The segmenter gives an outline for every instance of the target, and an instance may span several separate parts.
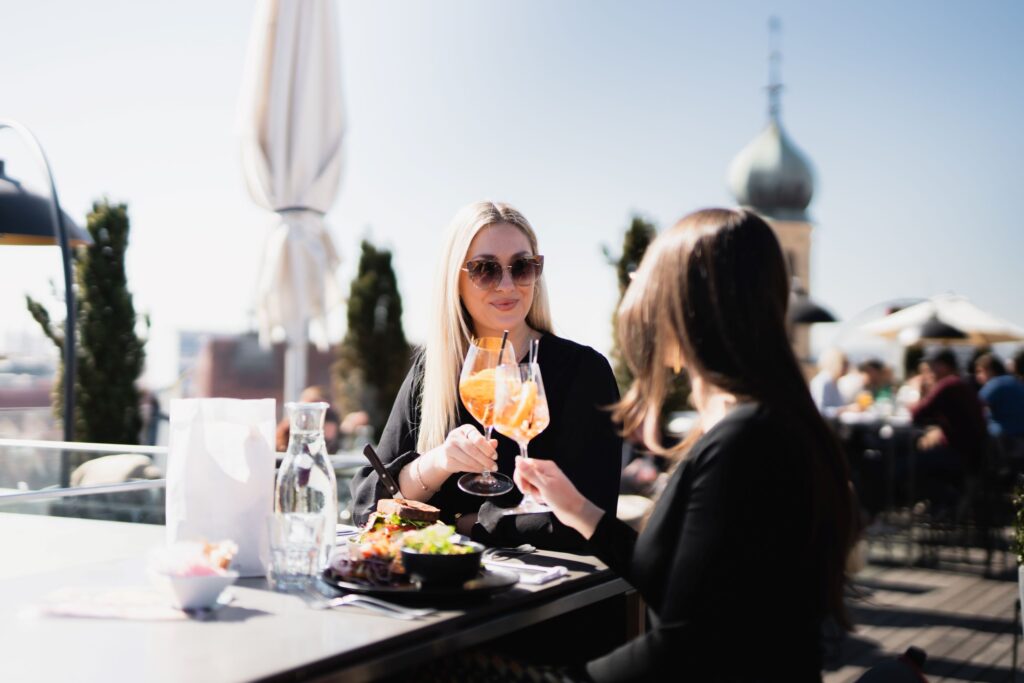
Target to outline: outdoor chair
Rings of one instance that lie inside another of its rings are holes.
[[[162,523],[164,514],[164,490],[160,489],[97,494],[59,499],[50,505],[50,514],[57,516],[131,522]],[[72,470],[70,478],[71,486],[76,488],[162,478],[162,473],[153,463],[149,456],[137,454],[114,454],[91,459]]]
[[[1009,544],[1005,536],[1005,530],[1012,522],[1013,516],[1011,498],[1013,491],[1014,474],[1001,453],[998,440],[994,438],[989,441],[978,472],[967,475],[959,498],[954,505],[920,505],[915,508],[915,522],[923,554],[923,564],[934,565],[938,563],[940,549],[953,547],[959,551],[960,561],[971,563],[971,549],[981,549],[984,553],[984,571],[991,575],[994,556],[997,551],[1001,552],[1003,569],[1008,566]]]

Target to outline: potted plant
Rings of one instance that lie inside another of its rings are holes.
[[[1024,609],[1024,478],[1019,478],[1015,486],[1012,501],[1014,513],[1013,537],[1013,549],[1018,565],[1018,584],[1020,604]]]

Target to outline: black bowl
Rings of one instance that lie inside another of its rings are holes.
[[[458,545],[472,548],[472,552],[461,554],[435,554],[421,553],[409,548],[401,548],[403,566],[412,581],[435,585],[460,584],[479,575],[484,546],[468,540]]]

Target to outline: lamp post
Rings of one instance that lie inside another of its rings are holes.
[[[0,245],[35,245],[58,244],[61,250],[65,290],[66,318],[63,351],[64,365],[63,408],[63,432],[65,441],[74,441],[74,390],[76,354],[75,345],[75,299],[73,290],[71,244],[89,244],[92,239],[61,210],[57,190],[51,168],[45,153],[37,138],[24,126],[14,121],[0,120],[0,130],[11,129],[24,140],[41,163],[49,185],[49,199],[28,191],[19,182],[6,177],[3,161],[0,159]],[[67,486],[69,473],[62,467],[62,486]]]

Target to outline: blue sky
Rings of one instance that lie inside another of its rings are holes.
[[[887,298],[955,291],[1017,324],[1024,324],[1021,267],[1024,228],[1015,209],[1024,155],[1024,4],[1017,2],[700,3],[674,2],[408,0],[383,3],[339,2],[347,128],[345,169],[338,201],[327,220],[346,261],[337,275],[347,290],[361,236],[368,235],[395,251],[408,335],[418,342],[424,335],[439,235],[459,206],[484,197],[514,202],[535,224],[545,253],[556,326],[564,335],[606,350],[616,287],[599,245],[617,245],[633,211],[666,226],[694,208],[732,202],[724,182],[729,161],[766,123],[768,16],[782,18],[782,124],[815,166],[813,294],[845,319]],[[0,43],[9,57],[0,62],[0,117],[16,119],[34,129],[50,156],[64,203],[73,215],[84,216],[93,198],[105,195],[128,202],[134,226],[128,266],[137,307],[153,317],[152,380],[169,381],[176,329],[240,331],[248,328],[259,255],[270,224],[246,195],[238,160],[236,109],[253,4],[244,1],[141,3],[0,0]],[[0,342],[34,325],[24,312],[23,292],[46,298],[60,260],[54,248],[0,249]],[[1,135],[0,150],[10,174],[29,180],[36,174],[12,135]]]

